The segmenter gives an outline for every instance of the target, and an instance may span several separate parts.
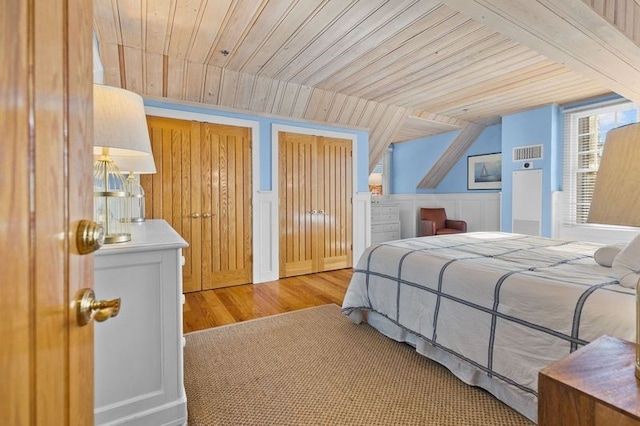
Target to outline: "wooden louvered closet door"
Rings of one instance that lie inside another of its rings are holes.
[[[186,262],[183,268],[183,291],[189,292],[249,283],[252,279],[251,176],[251,143],[249,129],[191,121],[148,116],[148,123],[157,173],[153,175],[141,175],[141,183],[146,193],[146,217],[164,219],[190,244],[183,252]]]
[[[351,193],[352,189],[351,156],[351,141],[308,135],[280,132],[279,137],[280,259],[280,277],[286,277],[351,267],[352,251],[352,214]]]

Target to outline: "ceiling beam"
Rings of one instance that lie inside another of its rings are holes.
[[[591,78],[613,91],[635,102],[640,104],[640,47],[582,0],[443,0],[444,4],[461,12],[546,56],[550,59],[565,65],[578,74]],[[625,0],[613,0],[617,6],[621,7]]]
[[[379,132],[377,128],[371,130],[369,140],[369,173],[371,173],[380,160],[393,139],[405,123],[412,111],[403,107],[393,107],[389,107],[388,110],[393,110],[387,113],[387,115],[392,115],[391,119],[387,121],[387,124],[381,123],[384,130]]]
[[[470,146],[471,146],[486,127],[485,125],[476,123],[469,123],[464,127],[438,160],[419,183],[416,188],[425,189],[432,189],[437,187],[451,169],[464,154]]]

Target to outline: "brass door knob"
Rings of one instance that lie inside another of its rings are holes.
[[[199,218],[200,216],[200,214],[198,213],[191,213],[191,218]]]
[[[105,234],[104,229],[101,225],[89,220],[80,220],[76,230],[76,248],[79,254],[83,255],[91,253],[99,249],[103,245],[105,238]]]
[[[212,213],[206,212],[202,214],[202,217],[205,218],[209,218],[213,215],[211,214]]]
[[[75,299],[77,323],[80,327],[88,324],[93,319],[99,322],[103,322],[110,318],[118,315],[121,304],[121,299],[119,298],[111,300],[96,300],[94,291],[88,287],[79,291]]]

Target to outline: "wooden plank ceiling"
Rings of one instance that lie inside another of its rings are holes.
[[[554,41],[529,40],[516,30],[524,26],[512,16],[527,10],[527,1],[547,10],[538,14],[560,14],[544,5],[548,3],[579,3],[587,17],[622,35],[623,39],[633,44],[634,21],[625,16],[626,29],[616,30],[616,15],[590,0],[518,0],[519,6],[509,6],[510,0],[475,0],[471,12],[464,13],[465,0],[361,0],[94,0],[94,23],[107,84],[122,87],[148,97],[195,102],[257,113],[263,113],[368,129],[370,133],[370,169],[375,164],[388,144],[463,128],[471,123],[485,125],[499,122],[501,116],[552,103],[561,104],[622,90],[613,84],[579,67],[569,68],[561,55],[545,48]],[[626,6],[626,11],[640,15],[635,1],[609,0]],[[511,23],[510,32],[498,32],[506,19]],[[528,25],[540,25],[534,15]],[[487,11],[493,12],[492,19],[484,19]],[[566,43],[580,42],[574,37]],[[640,82],[636,69],[635,82]]]

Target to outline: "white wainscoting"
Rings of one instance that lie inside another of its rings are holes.
[[[491,231],[500,231],[500,193],[455,193],[451,194],[396,194],[385,197],[386,200],[398,203],[400,208],[401,234],[402,238],[411,238],[417,236],[419,211],[420,207],[445,207],[449,219],[463,220],[467,221],[468,232]]]
[[[259,191],[254,193],[254,210],[257,220],[254,220],[254,259],[253,270],[254,284],[277,280],[279,276],[279,224],[278,197],[277,192],[269,191]],[[356,192],[353,198],[352,212],[353,218],[352,224],[353,264],[355,264],[365,250],[370,244],[371,237],[370,214],[370,192]]]
[[[253,232],[253,248],[254,252],[253,273],[253,283],[259,283],[277,280],[279,277],[279,248],[278,244],[279,238],[278,205],[277,193],[270,191],[258,191],[254,193],[254,205],[253,212],[255,216]]]
[[[364,251],[371,243],[371,194],[368,192],[357,192],[354,197],[352,205],[353,225],[353,248],[352,252],[353,256],[353,265],[354,267]]]

